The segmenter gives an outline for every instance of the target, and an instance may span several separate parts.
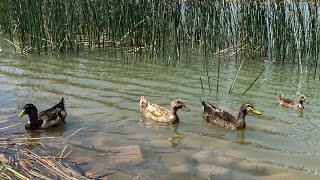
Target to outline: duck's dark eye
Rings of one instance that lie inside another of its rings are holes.
[[[253,108],[253,105],[249,104],[247,104],[247,107]]]

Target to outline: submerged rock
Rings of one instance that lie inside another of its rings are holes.
[[[129,146],[112,147],[107,150],[110,154],[108,158],[112,164],[118,164],[129,163],[129,162],[142,160],[142,155],[140,147],[137,145],[127,145]]]

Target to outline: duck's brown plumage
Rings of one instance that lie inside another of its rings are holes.
[[[177,110],[183,108],[189,111],[189,110],[185,105],[180,99],[176,99],[171,102],[171,110],[164,108],[155,104],[151,104],[143,97],[145,96],[141,96],[140,103],[140,112],[141,110],[142,117],[150,119],[158,122],[165,123],[170,123],[170,124],[174,123],[179,122],[179,118],[177,114]]]
[[[211,104],[207,105],[203,100],[202,103],[203,111],[202,116],[205,121],[218,125],[221,127],[228,129],[235,129],[235,130],[239,129],[243,129],[246,127],[245,116],[250,112],[257,114],[262,114],[259,110],[255,109],[253,105],[251,104],[243,104],[241,107],[237,118],[232,115],[226,111],[223,110]]]
[[[308,102],[304,95],[300,95],[298,99],[298,103],[296,105],[293,100],[286,98],[280,90],[278,93],[278,104],[282,106],[286,107],[302,109],[304,108],[303,102],[308,103]]]
[[[27,113],[29,117],[29,122],[25,123],[25,128],[29,130],[33,130],[46,129],[50,127],[54,126],[64,121],[67,115],[67,113],[64,104],[64,98],[62,98],[60,102],[53,107],[44,111],[43,111],[38,114],[37,112],[37,108],[32,104],[26,104],[23,109],[21,113],[17,116],[19,117],[23,117]]]

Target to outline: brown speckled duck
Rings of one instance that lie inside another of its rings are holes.
[[[304,95],[300,95],[298,99],[298,103],[296,105],[293,100],[286,98],[280,90],[278,93],[278,104],[282,106],[287,107],[294,108],[303,109],[304,107],[303,103],[306,102],[304,103],[309,103],[305,97]]]
[[[202,116],[205,121],[218,125],[223,128],[236,130],[240,129],[244,129],[246,127],[245,116],[249,113],[254,113],[259,115],[263,114],[258,110],[251,104],[243,104],[241,107],[237,118],[232,115],[229,113],[211,104],[207,105],[203,100],[202,102],[203,112]]]
[[[65,110],[64,103],[64,98],[62,98],[60,102],[53,107],[44,111],[43,111],[38,114],[37,112],[37,108],[32,104],[26,104],[21,112],[18,116],[18,117],[22,117],[26,114],[30,115],[29,116],[29,120],[30,121],[25,124],[25,129],[31,130],[35,130],[46,129],[53,126],[57,125],[64,121],[67,115],[66,108]]]
[[[179,109],[183,109],[186,111],[190,111],[180,99],[176,99],[171,102],[171,110],[161,107],[155,104],[151,104],[143,97],[145,96],[141,96],[140,103],[140,109],[142,116],[143,117],[154,120],[155,121],[163,123],[167,123],[171,124],[174,123],[179,122],[179,118],[177,114],[177,110]]]

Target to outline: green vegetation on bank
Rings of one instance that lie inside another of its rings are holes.
[[[144,52],[148,57],[169,59],[175,61],[193,54],[209,56],[218,52],[239,57],[245,54],[250,56],[259,55],[265,55],[270,59],[295,62],[308,65],[318,62],[320,45],[319,35],[320,29],[320,5],[317,1],[309,2],[282,1],[278,0],[254,1],[219,0],[206,1],[190,0],[192,1],[180,0],[171,1],[165,0],[130,0],[126,1],[94,0],[12,0],[0,5],[1,13],[0,23],[2,28],[10,35],[10,40],[18,51],[31,51],[39,53],[46,52],[75,51],[84,48],[103,48],[117,50],[124,52]]]

